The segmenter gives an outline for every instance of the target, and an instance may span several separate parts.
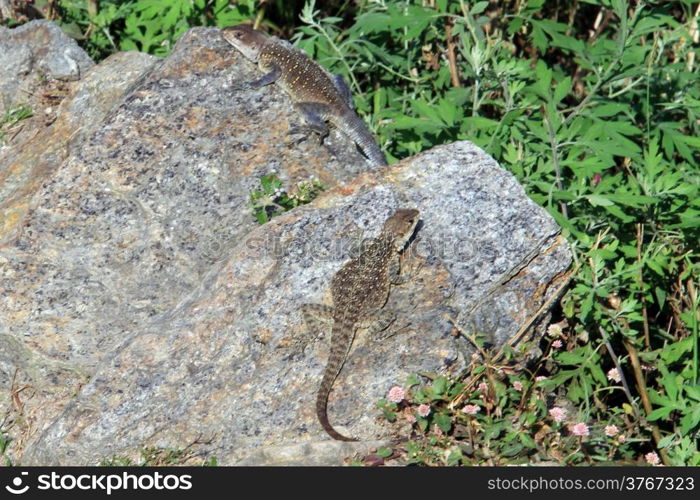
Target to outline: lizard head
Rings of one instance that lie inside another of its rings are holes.
[[[383,233],[390,235],[394,246],[397,251],[402,250],[414,232],[419,220],[419,214],[418,210],[412,209],[397,209],[392,216],[388,218],[384,224]]]
[[[267,38],[266,35],[246,25],[237,25],[222,29],[222,34],[223,38],[237,49],[248,59],[254,62],[257,62],[263,46]]]

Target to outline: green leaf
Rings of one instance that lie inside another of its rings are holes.
[[[450,431],[452,426],[452,422],[450,416],[442,413],[438,413],[434,417],[435,422],[442,431],[446,433]]]
[[[690,412],[682,417],[680,422],[681,424],[680,431],[682,435],[688,435],[692,431],[697,430],[698,426],[700,423],[700,405],[695,405]]]
[[[449,126],[453,126],[458,118],[461,118],[462,112],[461,108],[454,106],[452,103],[445,99],[440,99],[437,109],[439,117],[445,124]]]
[[[685,391],[688,396],[696,401],[700,402],[700,385],[685,385],[684,388]]]
[[[418,377],[414,375],[409,375],[406,380],[405,384],[407,387],[411,387],[417,385],[421,383],[420,379]]]
[[[513,441],[507,445],[502,448],[501,454],[506,457],[512,457],[518,455],[525,447],[519,442]]]
[[[422,417],[416,417],[417,422],[421,430],[421,431],[426,432],[429,423],[427,419]]]
[[[668,419],[671,412],[678,408],[671,406],[666,407],[658,408],[654,410],[648,415],[647,420],[651,421],[655,421],[661,419]]]
[[[661,358],[669,365],[676,362],[683,357],[692,352],[694,343],[694,340],[691,336],[682,340],[665,346],[661,353]]]
[[[591,205],[596,206],[610,206],[615,204],[610,199],[605,196],[593,194],[585,197]]]
[[[447,377],[441,376],[435,379],[432,384],[432,389],[434,393],[439,396],[445,394],[447,388],[448,382]]]
[[[482,117],[468,117],[463,119],[463,124],[467,126],[461,128],[464,130],[468,130],[469,128],[479,130],[491,130],[497,128],[499,124],[497,121],[490,119]]]
[[[427,119],[410,117],[408,116],[399,116],[392,121],[392,128],[399,130],[412,130],[416,132],[421,132],[434,131],[442,126],[441,124],[437,124],[433,121]]]
[[[355,26],[363,32],[368,34],[375,33],[379,33],[388,31],[390,22],[392,20],[391,16],[381,13],[374,12],[363,14],[356,19]]]
[[[446,462],[448,466],[456,466],[463,462],[464,458],[461,451],[458,447],[451,448]]]
[[[474,5],[470,10],[470,14],[475,15],[477,15],[485,11],[487,7],[488,7],[490,2],[488,1],[481,1],[474,4]]]
[[[660,440],[658,444],[658,448],[668,448],[669,446],[673,441],[676,437],[675,435],[669,435],[664,437]]]
[[[560,82],[556,86],[554,92],[553,102],[558,103],[564,99],[570,92],[572,87],[572,79],[567,76]]]
[[[599,118],[607,118],[618,114],[627,112],[629,110],[629,106],[625,104],[621,103],[610,102],[608,103],[589,108],[590,113],[595,116]]]
[[[610,193],[612,194],[607,194],[607,198],[612,202],[621,204],[637,208],[645,207],[648,204],[653,204],[657,203],[661,200],[656,197],[638,195],[628,194],[614,194]]]

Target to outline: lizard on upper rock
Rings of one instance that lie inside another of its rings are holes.
[[[250,84],[254,89],[276,82],[291,98],[303,114],[310,128],[321,135],[322,140],[328,133],[327,120],[349,137],[356,143],[373,166],[383,166],[387,165],[384,155],[363,120],[355,113],[350,90],[342,78],[331,74],[301,51],[282,39],[271,37],[246,25],[238,25],[222,29],[223,38],[241,52],[245,57],[258,65],[260,70],[267,74]]]
[[[317,396],[316,405],[317,416],[325,431],[335,439],[343,441],[356,441],[337,432],[329,422],[327,414],[327,401],[333,384],[341,370],[353,342],[356,330],[360,328],[368,328],[372,334],[386,330],[395,319],[393,314],[382,309],[388,300],[391,284],[402,284],[406,280],[400,276],[400,255],[414,232],[419,219],[419,212],[414,209],[399,209],[386,220],[378,237],[364,240],[354,256],[333,276],[331,284],[332,307],[319,304],[307,304],[303,306],[302,313],[310,331],[314,331],[318,326],[316,319],[332,321],[330,354]]]

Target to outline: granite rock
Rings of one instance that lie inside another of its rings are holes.
[[[201,456],[216,456],[221,464],[342,463],[342,458],[394,434],[376,420],[375,400],[416,372],[459,374],[469,362],[474,347],[458,332],[483,334],[498,348],[525,328],[530,336],[542,333],[548,301],[558,292],[570,262],[570,251],[552,217],[526,197],[521,186],[489,156],[468,141],[441,146],[386,168],[371,169],[351,142],[334,132],[322,146],[313,136],[298,143],[286,134],[300,119],[287,97],[273,85],[254,92],[243,84],[255,78],[258,70],[222,40],[217,29],[197,28],[185,34],[169,57],[159,60],[136,54],[117,54],[80,76],[61,104],[55,121],[19,147],[13,145],[0,156],[0,399],[12,441],[8,454],[20,464],[95,464],[114,455],[136,456],[144,446],[196,449]],[[327,333],[300,352],[294,347],[305,332],[299,309],[303,303],[329,303],[329,282],[358,240],[376,235],[386,217],[398,207],[418,208],[422,222],[403,262],[412,279],[393,289],[387,307],[397,313],[396,334],[376,344],[361,331],[329,401],[329,417],[337,428],[364,441],[350,444],[330,442],[315,419],[314,398],[328,352]],[[330,188],[317,199],[257,227],[246,203],[260,176],[275,172],[288,187],[314,176]]]

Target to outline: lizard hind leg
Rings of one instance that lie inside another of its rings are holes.
[[[306,327],[304,332],[294,340],[294,351],[303,352],[306,346],[314,340],[320,335],[322,336],[324,333],[333,322],[333,308],[323,304],[308,303],[301,306],[301,313]]]
[[[297,103],[297,106],[303,116],[306,123],[306,128],[318,134],[319,136],[319,142],[321,145],[329,133],[329,127],[325,119],[329,114],[329,109],[327,105],[321,103],[309,102],[303,102],[301,103]],[[293,133],[297,133],[296,129]]]

